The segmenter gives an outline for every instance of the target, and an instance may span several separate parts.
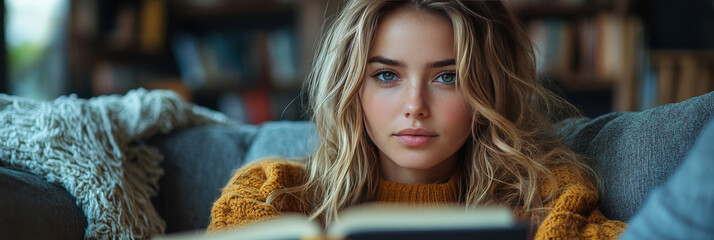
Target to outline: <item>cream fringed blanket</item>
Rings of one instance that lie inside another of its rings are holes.
[[[77,199],[77,203],[83,209],[89,223],[85,233],[85,239],[126,239],[145,238],[165,232],[165,224],[152,205],[150,199],[158,191],[158,181],[163,172],[160,166],[162,156],[155,149],[137,144],[137,140],[142,140],[160,132],[165,133],[184,126],[213,123],[229,123],[228,119],[223,115],[183,101],[173,92],[161,90],[149,91],[138,89],[121,96],[103,96],[85,100],[75,96],[61,97],[53,101],[37,101],[19,97],[0,94],[0,166],[19,168],[43,177],[48,181],[62,186]]]

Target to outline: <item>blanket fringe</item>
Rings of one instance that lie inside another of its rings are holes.
[[[60,97],[53,101],[38,101],[20,97],[0,94],[0,158],[0,164],[22,169],[43,177],[48,181],[62,186],[77,199],[77,203],[83,209],[88,221],[84,239],[127,239],[146,238],[164,233],[166,226],[149,199],[158,192],[158,181],[163,172],[160,164],[163,159],[158,150],[137,143],[159,133],[167,133],[178,128],[194,125],[214,123],[231,123],[225,115],[185,102],[172,91],[135,89],[123,96],[115,95],[98,97],[87,100],[79,99],[74,95]]]

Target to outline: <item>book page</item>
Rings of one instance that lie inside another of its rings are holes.
[[[466,229],[507,228],[515,225],[511,210],[503,207],[466,208],[460,205],[453,205],[442,207],[414,207],[392,204],[369,204],[346,210],[340,214],[340,219],[331,225],[327,231],[329,237],[343,238],[351,233],[358,232],[401,231],[409,231]]]
[[[192,240],[199,239],[222,240],[247,239],[257,240],[278,239],[294,239],[317,238],[322,237],[322,231],[318,224],[310,221],[305,216],[294,214],[286,214],[279,217],[259,223],[249,225],[242,227],[238,227],[234,229],[209,233],[203,232],[195,233],[181,233],[153,238],[156,240]]]

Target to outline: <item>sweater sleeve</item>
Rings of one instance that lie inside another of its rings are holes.
[[[552,169],[560,191],[556,198],[546,205],[553,208],[538,228],[535,239],[615,239],[624,231],[626,224],[620,221],[608,220],[600,211],[597,204],[599,196],[595,187],[584,174],[571,168],[560,166]]]
[[[298,199],[292,195],[281,196],[268,203],[266,201],[270,193],[278,189],[297,186],[303,182],[304,168],[302,164],[296,162],[280,161],[261,161],[244,167],[236,172],[224,188],[220,198],[213,203],[208,231],[216,231],[261,221],[276,217],[285,212],[301,212]]]

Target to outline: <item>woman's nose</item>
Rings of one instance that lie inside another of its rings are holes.
[[[413,85],[408,88],[406,95],[406,101],[404,113],[405,117],[410,118],[425,118],[429,116],[429,111],[426,96],[427,98],[424,86]]]

